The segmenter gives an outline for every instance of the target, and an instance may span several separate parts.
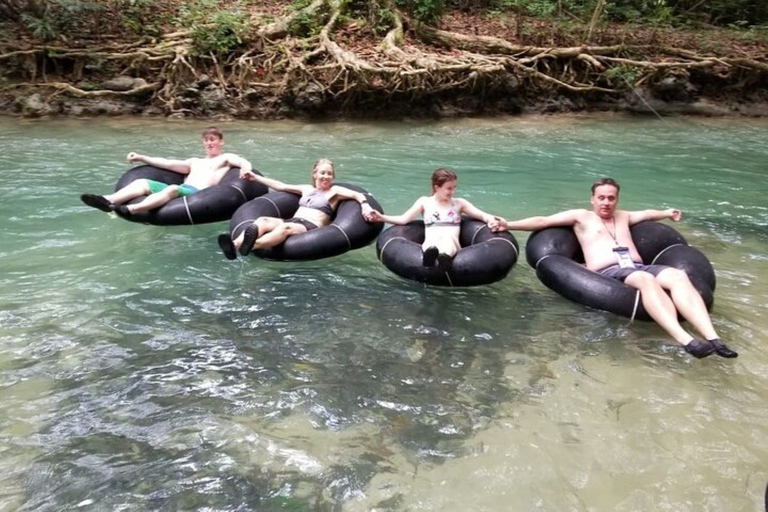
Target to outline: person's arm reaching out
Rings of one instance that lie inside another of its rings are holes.
[[[421,197],[407,210],[403,214],[397,215],[386,215],[374,210],[371,211],[368,220],[372,222],[385,222],[397,225],[404,225],[413,220],[423,212],[423,201],[427,198]]]
[[[679,209],[672,208],[665,210],[653,210],[653,209],[638,211],[634,211],[628,212],[629,216],[629,225],[633,225],[645,221],[655,221],[667,219],[670,219],[676,222],[680,220],[682,213]]]
[[[132,163],[141,162],[156,167],[168,170],[182,174],[189,174],[190,170],[191,159],[183,160],[170,159],[158,157],[152,157],[139,154],[131,151],[127,156],[127,160]]]
[[[506,228],[510,230],[529,231],[535,231],[551,227],[566,226],[573,226],[578,222],[579,218],[586,210],[577,210],[579,209],[561,212],[548,216],[536,216],[514,221],[507,221]]]
[[[297,194],[303,194],[306,188],[313,188],[309,185],[297,185],[287,184],[278,180],[273,179],[258,175],[251,171],[245,172],[241,171],[240,176],[241,178],[261,183],[275,190]]]

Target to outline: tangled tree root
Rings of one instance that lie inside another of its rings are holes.
[[[387,4],[392,14],[392,26],[376,48],[362,56],[343,47],[334,37],[347,4],[336,0],[315,0],[303,9],[258,28],[244,53],[222,57],[194,54],[192,40],[188,31],[171,32],[154,44],[70,48],[55,46],[22,47],[6,45],[0,54],[0,63],[11,63],[26,73],[26,78],[11,87],[48,88],[80,98],[109,97],[146,98],[147,102],[162,106],[167,114],[190,111],[182,97],[206,75],[230,97],[242,101],[249,98],[295,99],[308,90],[317,96],[344,105],[365,97],[418,99],[447,93],[520,94],[535,96],[565,91],[576,94],[621,95],[641,84],[672,75],[694,71],[705,72],[724,80],[760,82],[768,72],[768,62],[761,58],[707,56],[677,48],[619,45],[554,48],[517,45],[501,38],[446,31],[410,20],[391,3]],[[48,77],[53,70],[58,77],[66,63],[72,63],[69,77],[76,82],[83,77],[85,63],[109,63],[122,75],[157,77],[153,82],[127,91],[88,90]],[[325,21],[316,34],[300,38],[291,34],[291,23],[299,16],[314,16]],[[653,56],[653,60],[635,58],[639,55]]]

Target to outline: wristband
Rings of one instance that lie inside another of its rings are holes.
[[[363,204],[368,204],[368,200],[366,199],[365,199],[359,203],[362,205]]]

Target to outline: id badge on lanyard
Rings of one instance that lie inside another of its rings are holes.
[[[634,268],[635,264],[631,257],[628,247],[614,247],[613,251],[616,257],[619,267],[624,268]]]

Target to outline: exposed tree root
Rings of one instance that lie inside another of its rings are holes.
[[[410,20],[389,1],[391,26],[373,54],[360,55],[344,47],[335,36],[346,27],[341,21],[350,3],[337,0],[315,0],[302,9],[257,28],[248,47],[240,54],[223,57],[194,54],[191,32],[184,30],[170,33],[154,44],[105,45],[98,47],[81,47],[0,45],[0,62],[17,67],[15,87],[49,87],[78,98],[115,97],[147,97],[147,101],[163,107],[167,113],[196,111],[189,98],[204,78],[239,100],[254,98],[296,98],[309,92],[318,97],[349,102],[363,94],[416,98],[452,92],[487,94],[517,94],[522,90],[529,95],[560,90],[576,93],[623,94],[633,87],[668,75],[696,70],[724,78],[738,71],[761,81],[768,72],[768,63],[762,58],[739,58],[702,55],[679,48],[617,45],[551,48],[520,45],[500,38],[447,31]],[[96,67],[110,61],[116,74],[154,77],[153,82],[127,91],[85,90],[58,79],[47,81],[47,72],[52,64],[61,78],[64,63],[72,63],[71,78],[78,80],[86,64]],[[291,34],[292,23],[300,17],[324,20],[316,33],[302,37]]]

